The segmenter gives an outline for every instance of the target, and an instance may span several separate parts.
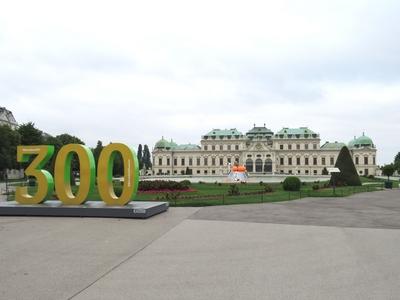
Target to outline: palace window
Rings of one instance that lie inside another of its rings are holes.
[[[193,159],[191,158],[189,158],[189,166],[192,166],[193,162]]]
[[[208,159],[206,156],[204,159],[204,164],[206,167],[208,163]]]
[[[280,150],[283,150],[284,148],[283,144],[280,145]]]
[[[239,145],[235,145],[235,150],[239,150]]]
[[[282,156],[280,159],[280,165],[284,165],[284,159]]]
[[[200,174],[200,170],[196,170],[198,171],[195,173]]]
[[[313,149],[316,150],[317,148],[317,144],[313,144]]]
[[[288,160],[288,165],[292,165],[292,157],[289,157]]]
[[[373,165],[377,164],[376,163],[376,158],[377,157],[373,156]]]
[[[317,170],[313,170],[314,175],[317,175]]]
[[[216,162],[214,157],[212,157],[212,165],[215,166]]]
[[[359,163],[359,158],[357,155],[355,158],[355,164],[358,165]]]
[[[292,145],[290,143],[288,146],[288,150],[291,150],[292,149]]]
[[[178,165],[177,164],[177,158],[174,158],[174,166]]]
[[[317,157],[313,157],[313,165],[317,165]]]
[[[212,145],[212,149],[214,152],[215,149],[215,145]]]
[[[208,173],[208,171],[206,170],[204,170],[204,174],[207,175]]]
[[[208,146],[206,145],[204,145],[204,150],[208,150]]]
[[[221,163],[219,163],[221,166],[224,165],[223,160],[223,158],[220,158],[219,161]]]
[[[322,161],[322,165],[325,165],[326,164],[326,160],[325,157],[322,157],[321,160]]]
[[[170,163],[170,158],[167,158],[167,164],[169,167]]]
[[[219,145],[219,150],[223,150],[223,145]]]
[[[300,144],[296,144],[296,149],[299,150],[300,150]]]
[[[162,158],[159,158],[158,163],[160,165],[162,165]]]
[[[200,167],[200,158],[195,159],[198,161],[196,162],[198,167],[199,165]]]
[[[231,149],[231,145],[228,145],[227,148],[228,151],[232,150]]]
[[[334,165],[334,157],[330,157],[330,165]]]
[[[212,170],[212,174],[216,174],[216,171],[214,170]]]
[[[305,165],[308,165],[309,163],[309,158],[307,157],[305,157]]]
[[[229,156],[227,159],[228,164],[229,163],[231,163],[231,158]]]
[[[368,165],[368,156],[365,156],[364,159],[364,165]]]
[[[304,146],[306,151],[307,149],[308,151],[308,144],[306,144]]]
[[[296,164],[298,165],[302,164],[300,162],[300,157],[297,157],[296,160]]]
[[[185,158],[182,158],[181,161],[181,165],[184,166],[185,164]]]
[[[305,170],[305,174],[308,175],[309,174],[309,170]]]

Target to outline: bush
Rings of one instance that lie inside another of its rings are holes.
[[[173,181],[155,180],[153,181],[140,181],[138,190],[140,191],[161,190],[186,190],[190,188],[190,181],[186,180],[179,182]]]
[[[299,191],[301,186],[301,182],[299,178],[294,176],[290,176],[286,178],[283,183],[283,189],[286,191]]]
[[[240,191],[238,186],[235,184],[231,184],[229,187],[228,191],[228,195],[231,196],[233,196],[240,195]]]
[[[324,167],[322,171],[322,175],[329,175],[329,173],[326,167]]]
[[[338,173],[333,173],[331,177],[330,184],[331,185],[335,184],[337,186],[347,186],[345,185],[354,186],[361,186],[361,182],[353,161],[350,153],[348,148],[345,145],[341,150],[338,156],[335,166],[337,168],[341,171]]]
[[[264,187],[264,192],[269,193],[273,192],[273,190],[272,186],[268,185],[270,184],[265,184]]]
[[[258,183],[262,186],[263,185],[263,181],[261,181]]]
[[[313,190],[319,190],[320,186],[318,184],[314,184],[312,187]]]
[[[375,176],[373,175],[369,175],[368,178],[371,179],[375,179]]]

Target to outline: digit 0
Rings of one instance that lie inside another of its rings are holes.
[[[95,163],[93,155],[90,149],[86,146],[78,144],[69,144],[62,147],[58,153],[56,158],[55,169],[55,187],[58,198],[66,205],[78,205],[84,203],[88,196],[94,188],[95,182]],[[71,180],[71,164],[74,152],[78,156],[79,160],[80,180],[79,188],[75,196],[71,189],[70,178]]]
[[[137,192],[139,175],[138,161],[134,151],[125,145],[120,143],[113,143],[103,148],[100,154],[98,164],[98,189],[100,197],[107,205],[122,206],[128,203]],[[121,154],[124,168],[124,181],[122,193],[119,198],[116,195],[113,186],[112,177],[113,179],[113,164],[115,156],[118,151]]]
[[[22,187],[17,187],[16,190],[15,197],[16,201],[22,204],[37,204],[41,203],[52,195],[54,188],[54,181],[52,175],[47,171],[42,169],[52,156],[54,152],[54,146],[48,145],[40,145],[36,146],[17,146],[17,162],[28,162],[30,156],[37,155],[26,169],[24,173],[28,176],[32,176],[36,178],[37,188],[35,195],[30,195],[26,186]]]

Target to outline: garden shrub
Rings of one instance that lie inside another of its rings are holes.
[[[269,193],[273,192],[273,189],[271,185],[267,184],[265,184],[264,187],[264,192]]]
[[[340,169],[340,173],[332,173],[331,179],[330,181],[330,185],[333,185],[333,183],[337,186],[361,186],[361,182],[353,161],[350,153],[348,148],[345,145],[341,150],[338,156],[335,167]]]
[[[240,195],[240,191],[238,186],[235,184],[231,184],[229,187],[228,191],[228,195],[231,196],[233,196]]]
[[[289,176],[284,180],[283,185],[283,189],[286,191],[299,191],[301,186],[301,182],[299,178],[294,176]]]
[[[319,190],[320,186],[318,184],[314,184],[312,187],[313,190]]]

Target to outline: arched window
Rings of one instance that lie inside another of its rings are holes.
[[[265,161],[264,168],[264,172],[268,173],[272,173],[272,160],[270,159],[266,159]]]
[[[258,172],[262,172],[263,168],[263,161],[260,159],[256,159],[255,164],[255,168],[256,170],[254,171]]]
[[[249,172],[253,172],[253,160],[251,159],[247,159],[246,162],[246,170]]]

